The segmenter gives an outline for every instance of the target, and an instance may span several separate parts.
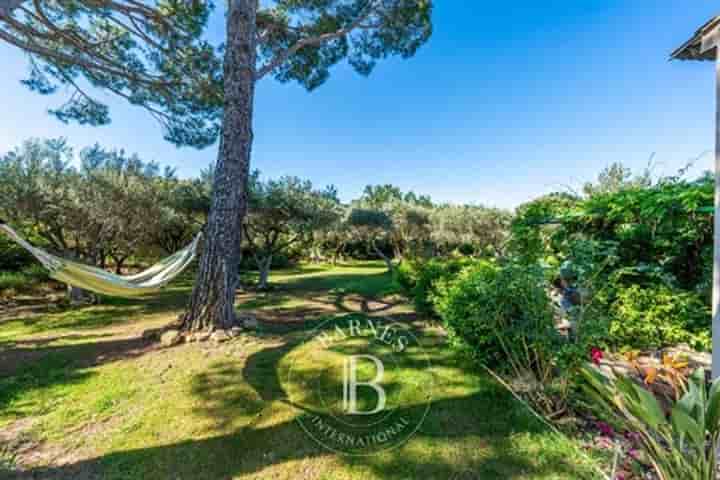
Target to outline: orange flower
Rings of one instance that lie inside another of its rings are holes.
[[[645,381],[644,379],[645,384],[650,385],[654,383],[656,379],[658,374],[658,370],[657,369],[653,367],[649,367],[646,371]]]

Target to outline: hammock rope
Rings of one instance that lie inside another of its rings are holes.
[[[193,261],[196,255],[202,232],[198,234],[188,246],[161,261],[142,272],[133,275],[123,276],[111,273],[101,269],[59,257],[33,246],[0,219],[0,231],[4,232],[11,239],[37,259],[48,271],[51,277],[63,283],[99,294],[117,297],[130,298],[141,296],[158,291],[180,275]]]

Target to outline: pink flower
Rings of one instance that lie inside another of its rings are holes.
[[[604,356],[603,351],[598,348],[594,347],[591,350],[590,355],[592,362],[596,365],[600,365],[600,360],[602,360]]]
[[[608,424],[604,422],[597,422],[597,427],[601,434],[605,436],[612,437],[614,436],[614,431],[612,427]]]

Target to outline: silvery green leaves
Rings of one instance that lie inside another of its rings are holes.
[[[222,62],[218,50],[201,38],[212,4],[205,2],[162,1],[147,3],[123,0],[99,4],[74,0],[25,2],[13,9],[11,14],[0,15],[0,39],[21,48],[31,56],[30,76],[22,83],[40,94],[69,93],[63,104],[49,112],[64,122],[74,121],[95,126],[111,123],[107,106],[98,99],[95,87],[109,91],[150,112],[162,124],[166,139],[176,144],[202,147],[212,143],[217,138],[222,101]]]

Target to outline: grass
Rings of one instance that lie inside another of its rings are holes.
[[[163,350],[138,338],[142,331],[174,320],[189,296],[190,278],[182,279],[163,294],[140,301],[113,300],[101,305],[0,321],[0,446],[0,477],[13,471],[18,478],[179,479],[306,479],[311,480],[438,479],[564,479],[593,478],[592,466],[578,446],[549,432],[495,383],[472,368],[446,346],[440,330],[423,327],[407,304],[396,296],[389,276],[378,263],[368,263],[337,267],[311,266],[277,272],[272,278],[275,289],[260,296],[247,291],[238,295],[238,310],[257,314],[262,327],[214,348],[208,344],[185,344]],[[333,356],[364,347],[362,338],[337,345],[318,361],[307,341],[308,327],[329,319],[387,319],[406,322],[421,342],[409,349],[388,379],[388,398],[409,411],[426,401],[424,389],[390,388],[401,381],[427,385],[430,377],[435,389],[428,414],[419,431],[400,448],[369,457],[344,457],[318,446],[297,424],[308,392],[294,379],[319,379],[322,391],[338,391],[340,379],[327,367]],[[428,355],[430,368],[418,360],[420,347]],[[284,322],[293,327],[279,332],[269,327]]]

